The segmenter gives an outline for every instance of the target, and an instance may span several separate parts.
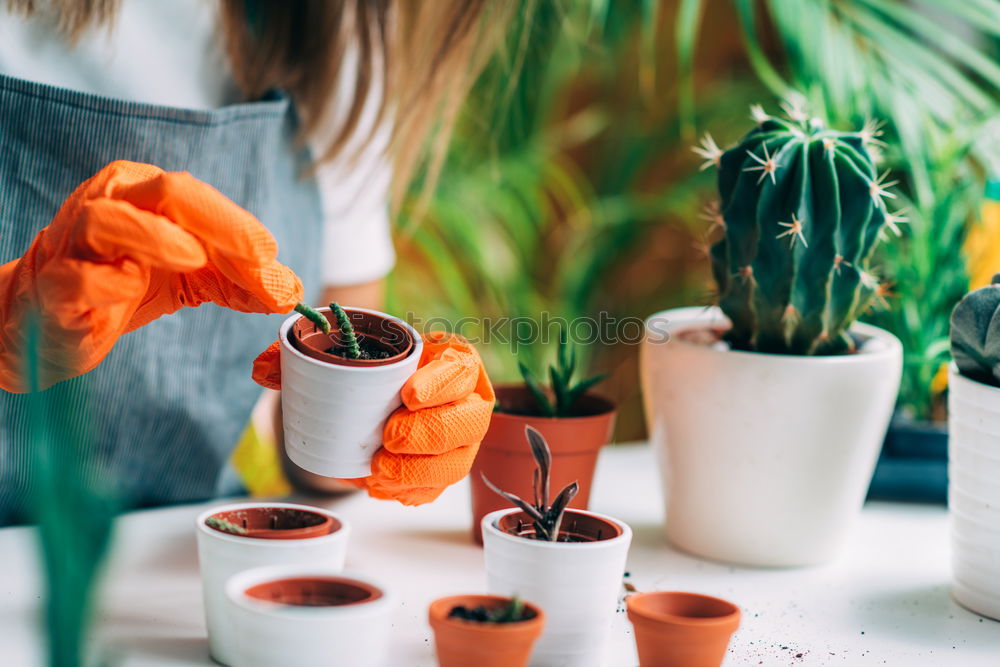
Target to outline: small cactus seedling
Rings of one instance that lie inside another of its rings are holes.
[[[505,603],[490,610],[482,605],[472,608],[459,605],[450,611],[448,617],[477,622],[500,624],[520,622],[534,617],[533,613],[525,607],[523,602],[519,597],[515,596]]]
[[[531,426],[526,426],[524,430],[537,466],[533,474],[534,504],[530,503],[511,493],[506,492],[498,488],[483,474],[482,479],[489,488],[522,510],[532,519],[535,539],[558,542],[563,515],[569,503],[579,490],[579,483],[575,481],[561,490],[551,505],[549,504],[551,453],[543,435]]]
[[[330,333],[331,327],[327,318],[321,313],[307,304],[300,302],[295,307],[295,311],[299,313],[314,324],[324,333]]]
[[[551,398],[542,387],[532,371],[522,362],[518,362],[520,372],[525,383],[534,398],[541,415],[547,417],[574,417],[574,408],[577,401],[586,391],[605,378],[605,374],[590,377],[577,382],[573,381],[577,361],[575,348],[569,344],[564,328],[560,333],[556,364],[549,367]]]
[[[878,124],[869,123],[858,133],[828,130],[819,119],[811,118],[798,106],[786,107],[787,119],[773,117],[755,105],[752,116],[758,124],[733,147],[723,152],[708,135],[696,152],[706,160],[702,168],[717,167],[720,202],[716,215],[711,215],[713,228],[722,229],[722,237],[711,246],[712,273],[718,288],[719,305],[733,324],[724,337],[733,349],[797,355],[836,354],[853,351],[855,344],[848,331],[853,321],[884,293],[867,265],[885,226],[898,232],[897,224],[907,220],[898,212],[890,214],[885,199],[897,197],[887,189],[896,183],[877,173],[870,149],[881,142]]]
[[[244,536],[248,534],[248,530],[243,527],[226,520],[215,517],[210,517],[205,520],[206,525],[221,532]]]
[[[334,302],[329,305],[337,320],[339,329],[342,337],[342,343],[345,357],[353,359],[357,359],[361,358],[361,350],[353,327],[347,314],[338,303]]]
[[[951,345],[953,358],[961,374],[974,380],[988,384],[1000,386],[1000,273],[993,277],[991,285],[969,292],[955,307],[951,316]]]

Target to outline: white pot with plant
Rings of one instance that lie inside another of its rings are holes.
[[[971,292],[956,306],[951,319],[951,344],[954,363],[950,369],[949,388],[949,503],[952,561],[952,594],[962,605],[980,614],[1000,621],[1000,273],[991,285]]]
[[[237,573],[252,568],[271,565],[315,565],[336,571],[343,568],[351,528],[340,516],[320,508],[289,503],[269,502],[265,503],[239,503],[213,507],[199,515],[196,520],[197,540],[207,629],[211,656],[218,662],[227,665],[235,665],[237,647],[245,640],[235,632],[225,616],[225,587],[228,580]]]
[[[488,589],[493,594],[522,597],[540,607],[546,614],[546,625],[532,653],[530,665],[547,667],[603,665],[607,636],[617,608],[632,533],[628,525],[613,518],[586,511],[565,509],[579,487],[575,482],[561,490],[549,505],[549,474],[551,455],[543,436],[532,427],[524,427],[537,467],[533,476],[534,499],[529,502],[497,488],[486,478],[485,483],[517,507],[490,513],[482,521]]]
[[[332,664],[354,667],[386,667],[392,617],[397,604],[386,587],[368,577],[319,566],[286,565],[251,569],[234,575],[226,584],[226,620],[240,640],[230,667],[271,667],[282,665],[301,667],[325,667]]]
[[[835,132],[792,108],[789,121],[769,116],[757,107],[754,116],[758,123],[736,146],[724,152],[708,137],[699,152],[719,169],[720,206],[708,210],[717,239],[711,249],[712,270],[718,289],[718,307],[674,309],[655,314],[646,321],[646,337],[641,350],[641,371],[650,437],[659,452],[667,502],[667,534],[674,544],[697,555],[749,565],[792,566],[818,563],[834,559],[862,505],[895,402],[902,368],[902,345],[891,333],[854,321],[884,293],[868,261],[886,228],[894,229],[903,218],[888,211],[884,198],[892,196],[866,148],[878,131],[870,124],[860,132]]]

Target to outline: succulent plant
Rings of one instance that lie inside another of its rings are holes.
[[[563,515],[567,506],[579,490],[579,484],[575,481],[561,490],[550,506],[549,504],[551,453],[546,441],[539,431],[527,425],[524,430],[537,466],[533,474],[534,503],[530,503],[513,494],[501,490],[482,474],[482,479],[489,488],[522,510],[532,519],[535,539],[558,542]]]
[[[586,391],[605,378],[605,374],[596,375],[577,382],[573,381],[577,361],[575,348],[569,344],[565,329],[561,329],[556,360],[556,364],[549,367],[551,397],[543,388],[531,370],[522,362],[518,362],[519,369],[525,384],[534,398],[540,414],[546,417],[569,417],[574,415],[574,408],[577,401]]]
[[[347,314],[338,303],[332,302],[329,307],[336,317],[342,338],[342,344],[344,351],[344,356],[348,358],[355,359],[361,358],[361,350],[353,327]]]
[[[205,520],[206,525],[218,531],[238,535],[248,535],[248,530],[247,529],[231,522],[225,519],[221,519],[216,517],[210,517]]]
[[[951,316],[951,346],[953,359],[962,375],[983,383],[1000,386],[1000,274],[993,275],[992,284],[968,293],[955,307]]]
[[[718,166],[719,204],[705,215],[724,233],[711,248],[712,273],[718,288],[719,305],[733,325],[724,337],[733,349],[788,354],[836,354],[852,351],[856,345],[847,332],[854,320],[886,292],[869,269],[869,260],[885,226],[898,233],[898,224],[907,221],[900,213],[889,213],[884,199],[897,197],[887,189],[896,183],[886,181],[887,172],[879,176],[869,148],[881,143],[879,125],[869,122],[858,133],[831,130],[796,106],[786,106],[787,118],[773,117],[755,105],[751,114],[758,124],[733,147],[724,151],[707,135],[696,152],[707,160],[702,167]]]
[[[504,604],[491,609],[481,605],[473,608],[462,606],[457,606],[450,611],[447,617],[476,622],[493,623],[498,624],[519,622],[535,617],[524,605],[523,601],[519,597],[515,596]]]
[[[295,307],[294,310],[310,321],[320,329],[324,333],[330,333],[331,327],[327,318],[321,313],[307,304],[300,301]]]

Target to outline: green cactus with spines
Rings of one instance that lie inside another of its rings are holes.
[[[1000,386],[1000,273],[993,277],[991,285],[969,292],[955,307],[951,316],[950,334],[952,356],[961,374],[974,380],[988,384]]]
[[[724,233],[711,247],[712,273],[718,288],[718,304],[733,324],[724,337],[733,349],[799,355],[844,353],[853,350],[855,344],[847,332],[854,320],[885,292],[869,268],[869,260],[885,226],[906,221],[902,215],[889,212],[883,199],[896,197],[886,189],[895,184],[879,176],[868,147],[879,142],[879,126],[869,123],[858,133],[827,129],[819,119],[811,119],[798,107],[788,107],[788,119],[769,116],[757,105],[752,114],[758,124],[735,146],[723,152],[708,135],[696,152],[706,158],[705,167],[718,166],[719,209],[709,216]]]
[[[321,313],[304,302],[300,302],[295,306],[294,310],[310,321],[324,333],[330,333],[331,327],[327,318]]]
[[[332,302],[329,306],[337,320],[339,329],[342,336],[342,342],[344,350],[344,356],[351,359],[357,359],[361,358],[361,350],[354,329],[346,312],[337,302]]]

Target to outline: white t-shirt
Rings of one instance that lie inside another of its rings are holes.
[[[207,0],[123,0],[113,27],[89,29],[73,47],[41,17],[25,18],[11,14],[0,0],[0,73],[12,77],[107,97],[157,105],[196,109],[213,109],[242,101],[223,53],[218,24],[218,3]],[[337,261],[322,261],[324,286],[349,285],[382,278],[391,268],[395,258],[390,233],[387,198],[392,169],[384,151],[388,138],[388,129],[380,126],[371,143],[352,161],[357,143],[336,160],[322,164],[317,173],[325,226],[323,256]],[[343,77],[329,128],[336,128],[336,113],[344,113],[349,102],[351,77]],[[372,126],[377,98],[368,99],[365,113],[355,139],[363,142]],[[313,153],[319,155],[319,141],[312,141]]]

